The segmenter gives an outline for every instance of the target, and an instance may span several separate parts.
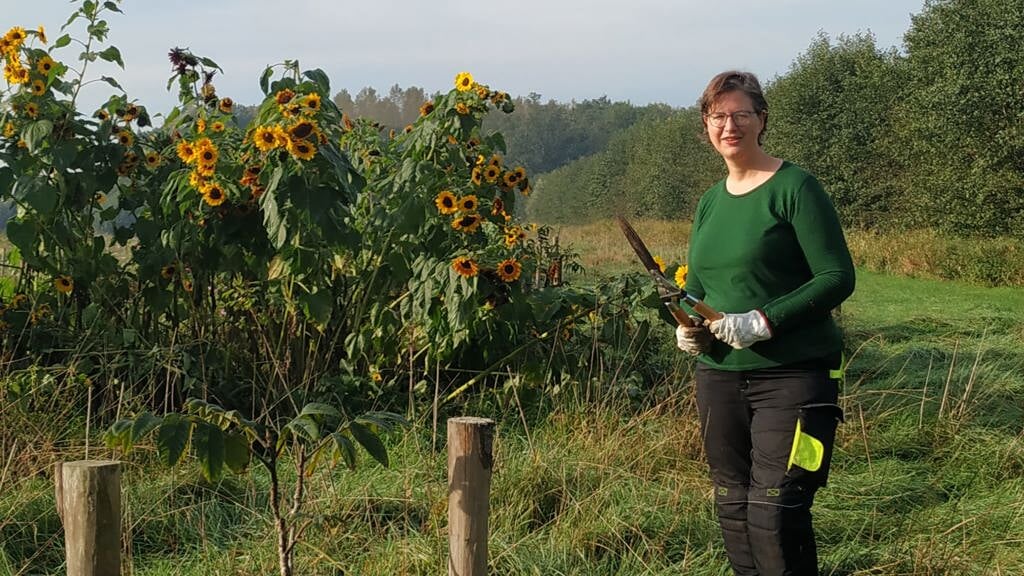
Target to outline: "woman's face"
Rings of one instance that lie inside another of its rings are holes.
[[[704,120],[710,141],[717,151],[726,159],[736,159],[759,149],[758,137],[764,126],[762,115],[755,114],[752,99],[741,91],[732,91],[721,94],[712,106]],[[720,122],[722,126],[715,126]]]

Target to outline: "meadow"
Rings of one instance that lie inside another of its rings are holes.
[[[824,575],[983,575],[1024,573],[1024,345],[1024,292],[1017,288],[897,276],[861,269],[855,294],[842,307],[840,321],[848,337],[849,365],[841,399],[847,421],[840,428],[830,485],[820,493],[814,511]],[[567,389],[538,391],[509,378],[505,386],[478,392],[458,410],[497,419],[496,464],[492,489],[491,560],[493,574],[538,575],[728,574],[710,499],[693,398],[691,361],[674,349],[670,327],[657,324],[648,340],[661,377],[643,384],[630,376],[645,367],[627,364],[583,395]],[[387,437],[392,467],[364,465],[355,471],[318,472],[311,478],[308,514],[315,519],[297,554],[297,574],[444,574],[447,554],[444,430],[432,430],[430,413],[412,415],[413,427]],[[125,460],[124,503],[127,574],[264,574],[275,570],[274,532],[266,508],[266,475],[256,471],[209,484],[188,464],[166,471],[145,445]],[[48,471],[53,461],[83,456],[82,420],[54,418],[38,423],[33,442],[9,448],[0,479],[0,575],[60,573],[62,562],[62,537]],[[635,266],[612,224],[562,228],[559,240],[579,249],[586,271],[569,282],[600,284],[606,276]],[[643,221],[636,226],[653,250],[668,259],[685,236],[685,225]],[[33,425],[15,404],[0,406],[6,424]],[[92,457],[109,455],[93,441]]]

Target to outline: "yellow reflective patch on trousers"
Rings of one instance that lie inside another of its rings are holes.
[[[802,431],[800,419],[797,420],[795,435],[787,468],[788,470],[794,465],[812,472],[817,471],[821,466],[824,456],[824,447],[821,441]]]
[[[840,365],[837,369],[833,369],[829,371],[829,378],[836,380],[845,380],[845,375],[846,363],[845,352],[841,354]]]

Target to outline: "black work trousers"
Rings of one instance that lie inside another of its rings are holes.
[[[838,382],[829,371],[839,369],[839,354],[830,357],[778,367],[745,371],[725,371],[699,364],[696,373],[697,397],[706,454],[714,487],[716,508],[728,557],[736,576],[818,576],[817,553],[810,511],[816,490],[826,483],[837,423],[843,418],[838,404]],[[817,467],[801,460],[810,470],[793,463],[797,440],[808,435],[820,442],[815,448],[821,464]],[[803,434],[797,435],[797,421]]]

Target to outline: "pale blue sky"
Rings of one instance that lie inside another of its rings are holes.
[[[722,69],[737,68],[755,72],[765,81],[784,73],[820,30],[831,36],[871,31],[880,47],[901,46],[912,15],[921,11],[924,0],[521,0],[516,2],[449,0],[365,0],[358,2],[319,0],[164,0],[126,0],[121,4],[124,14],[109,14],[110,40],[123,53],[126,71],[96,70],[117,77],[130,96],[148,107],[152,113],[169,111],[176,98],[164,89],[171,69],[165,55],[174,46],[186,47],[219,63],[226,73],[215,80],[219,93],[245,105],[259,102],[258,76],[266,65],[297,58],[303,68],[322,68],[332,80],[332,94],[345,87],[353,94],[366,85],[384,93],[394,84],[422,87],[430,92],[449,89],[457,72],[468,70],[481,82],[518,96],[537,91],[545,99],[568,101],[606,96],[639,104],[661,102],[676,106],[693,105],[707,80]],[[65,0],[1,0],[0,25],[44,26],[54,39],[74,6]],[[83,104],[93,105],[106,99],[111,88],[98,84],[85,95]],[[75,60],[79,51],[70,46],[56,53],[60,60]]]

